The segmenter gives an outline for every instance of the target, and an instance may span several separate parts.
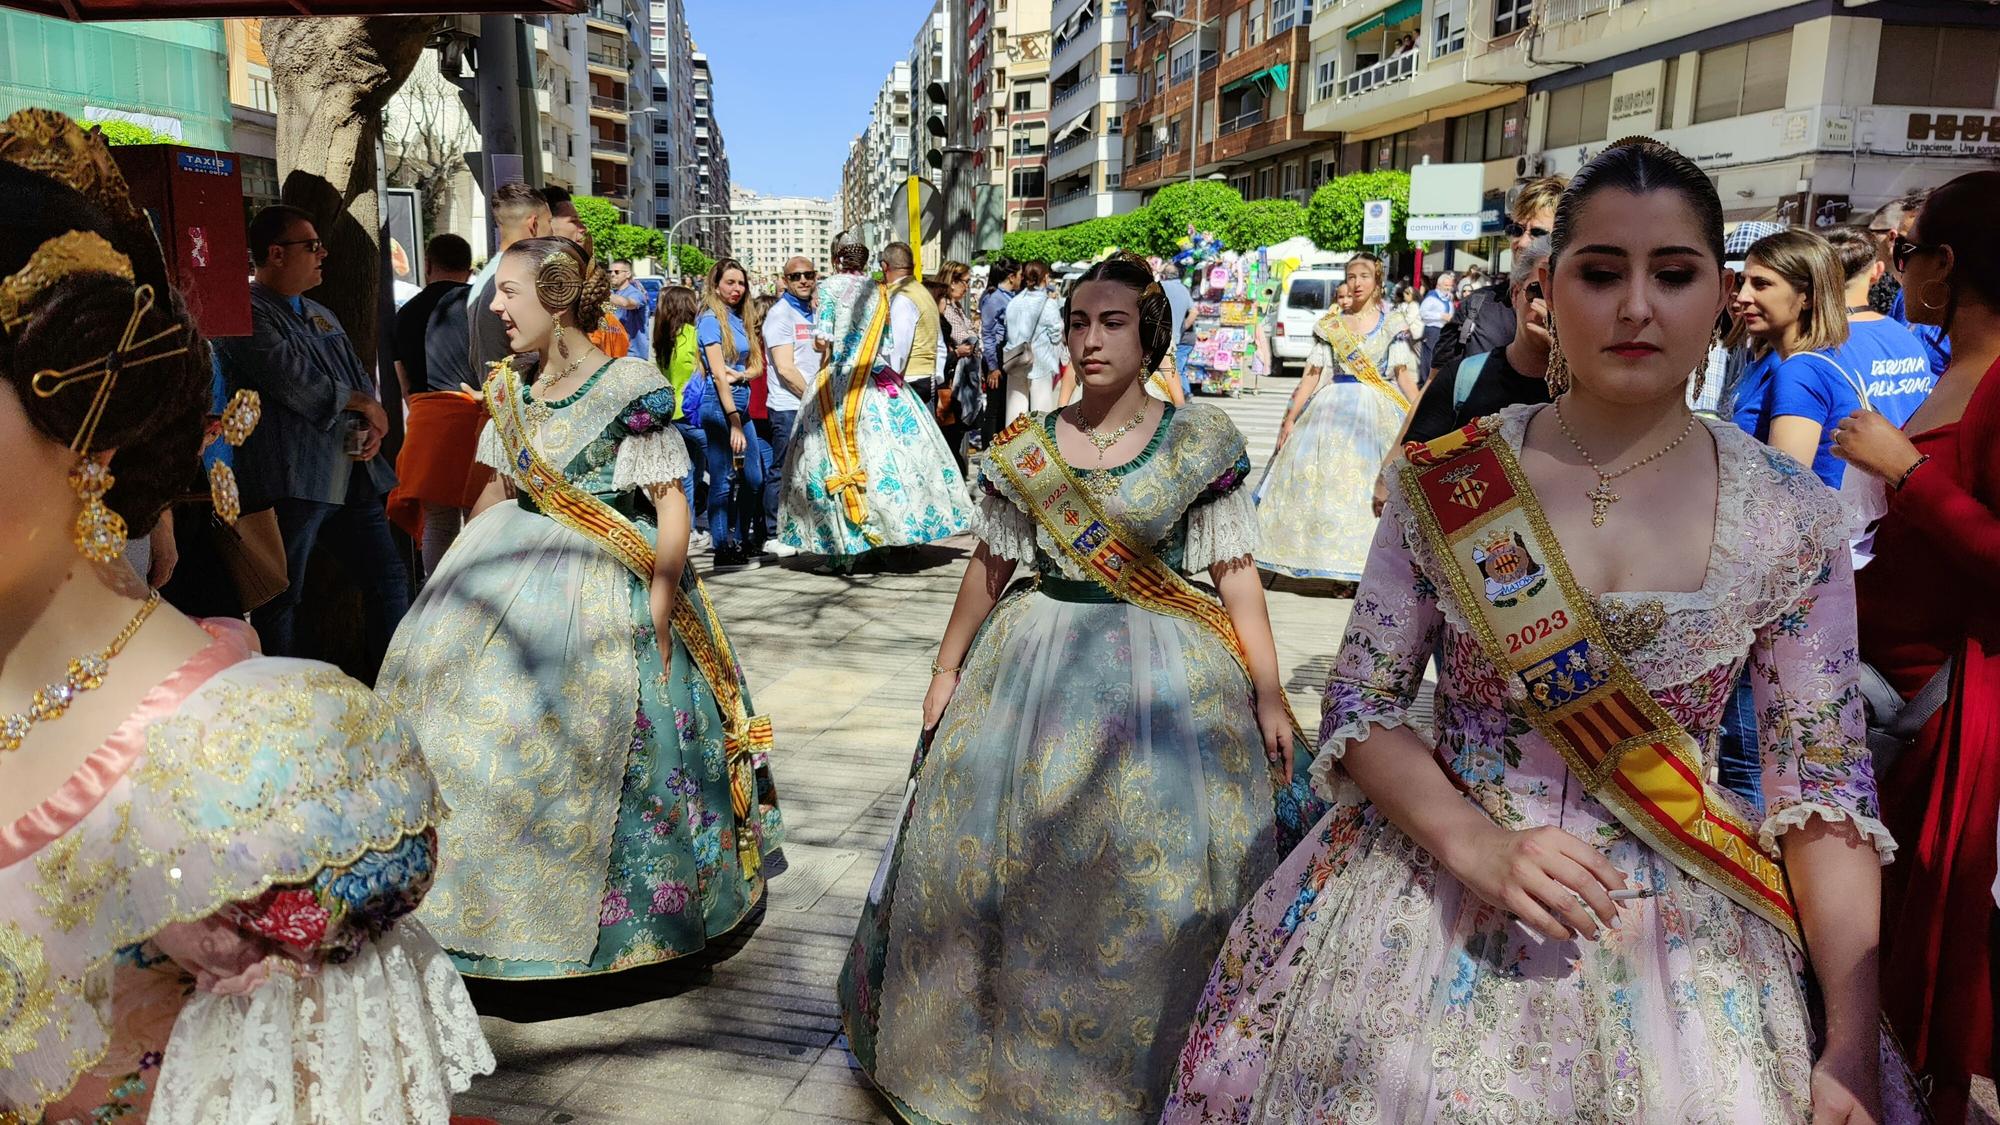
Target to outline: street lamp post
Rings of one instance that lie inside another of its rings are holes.
[[[1196,0],[1196,10],[1194,18],[1181,17],[1164,10],[1155,11],[1151,17],[1157,21],[1188,24],[1195,28],[1193,58],[1193,80],[1190,153],[1188,181],[1191,186],[1196,182],[1196,168],[1199,152],[1201,48],[1200,34],[1221,21],[1204,19],[1205,0]]]
[[[684,217],[673,224],[668,231],[666,251],[670,266],[670,284],[679,284],[681,275],[677,256],[674,253],[674,236],[680,227],[689,221],[720,218],[728,218],[727,213],[702,213]]]

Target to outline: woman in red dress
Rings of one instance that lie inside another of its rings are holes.
[[[1932,1078],[1932,1110],[1944,1125],[1965,1121],[1970,1076],[1994,1073],[1993,952],[1988,943],[1996,867],[1996,814],[2000,812],[2000,607],[1991,595],[2000,585],[2000,394],[2000,227],[1991,222],[1990,201],[2000,197],[2000,171],[1961,176],[1930,195],[1910,238],[1898,237],[1895,252],[1912,321],[1941,326],[1953,344],[1951,366],[1902,432],[1875,413],[1854,413],[1835,432],[1841,457],[1888,484],[1890,506],[1876,533],[1876,559],[1858,574],[1862,654],[1908,698],[1915,694],[1951,659],[1947,700],[1881,780],[1882,816],[1901,848],[1884,881],[1881,989],[1883,1007],[1918,1071]]]

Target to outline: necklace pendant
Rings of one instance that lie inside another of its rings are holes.
[[[1117,479],[1108,471],[1100,468],[1089,471],[1084,475],[1083,484],[1093,494],[1101,497],[1111,495],[1117,491]]]
[[[1611,488],[1608,480],[1600,479],[1599,484],[1587,494],[1592,508],[1592,527],[1601,528],[1606,523],[1610,506],[1621,499]]]

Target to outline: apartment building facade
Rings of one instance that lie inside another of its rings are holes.
[[[679,241],[695,245],[713,258],[728,257],[732,252],[732,241],[728,218],[731,178],[726,143],[714,110],[714,82],[708,56],[695,45],[691,54],[695,177],[689,214],[722,216],[693,222],[679,237]]]
[[[1137,98],[1139,77],[1128,70],[1128,5],[1120,0],[1058,0],[1052,12],[1051,101],[1049,144],[1046,168],[1050,226],[1063,226],[1093,218],[1128,212],[1139,204],[1139,193],[1122,185],[1126,149],[1122,123],[1125,106]]]
[[[1634,134],[1654,135],[1690,156],[1713,176],[1730,220],[1762,219],[1824,227],[1863,221],[1877,206],[1914,188],[1934,186],[1967,171],[2000,165],[2000,11],[1986,5],[1692,0],[1670,6],[1596,0],[1551,0],[1537,19],[1511,36],[1491,38],[1468,66],[1481,80],[1523,78],[1529,92],[1526,170],[1570,173],[1611,140]],[[1576,64],[1553,74],[1530,69],[1530,58],[1560,57]]]
[[[867,126],[853,144],[845,167],[842,191],[844,219],[849,235],[876,249],[890,241],[907,239],[907,184],[914,167],[916,117],[913,111],[912,67],[908,59],[894,63],[876,95]]]
[[[1190,179],[1224,179],[1249,199],[1288,198],[1304,203],[1311,192],[1309,149],[1326,147],[1325,138],[1309,128],[1306,118],[1309,91],[1303,76],[1311,56],[1314,15],[1310,0],[1154,0],[1129,6],[1126,45],[1127,68],[1137,74],[1137,93],[1123,120],[1127,156],[1121,186],[1149,197],[1168,183]]]
[[[653,111],[647,124],[651,135],[654,188],[653,227],[664,230],[684,216],[696,213],[692,208],[697,178],[694,141],[693,43],[686,20],[684,0],[651,0],[649,56]]]
[[[997,86],[1004,91],[1003,109],[996,113],[995,138],[1001,150],[1000,165],[1004,170],[1004,230],[1044,229],[1049,226],[1047,178],[1050,96],[1049,78],[1052,9],[1050,0],[1014,0],[1010,7],[1002,0],[994,0],[993,27]]]
[[[736,254],[752,275],[767,281],[777,282],[786,261],[798,255],[810,259],[821,271],[831,268],[830,250],[834,236],[840,231],[840,205],[836,200],[797,196],[764,195],[740,186],[733,186],[730,225]]]
[[[588,35],[581,17],[541,16],[530,18],[529,33],[535,68],[536,137],[540,145],[539,158],[544,183],[559,186],[581,194],[591,194],[596,186],[592,178],[590,115],[589,110]],[[504,49],[504,45],[485,44],[486,49]]]

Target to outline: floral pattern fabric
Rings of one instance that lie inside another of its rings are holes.
[[[1042,587],[1005,598],[990,614],[967,657],[959,687],[914,772],[914,794],[870,896],[839,987],[850,1044],[863,1067],[908,1120],[922,1122],[1151,1122],[1159,1113],[1197,986],[1235,909],[1283,852],[1287,813],[1299,833],[1299,790],[1274,791],[1245,676],[1223,643],[1198,625],[1091,594],[1098,588],[1067,578],[1055,556],[1034,553],[1030,529],[989,511],[981,526],[1031,558]],[[1116,471],[1115,507],[1171,566],[1182,561],[1187,524],[1202,510],[1240,497],[1242,438],[1219,409],[1197,405],[1169,415],[1142,457]],[[1245,520],[1209,548],[1223,559],[1241,558],[1254,548],[1254,525]],[[989,502],[1027,515],[1004,482],[989,476]]]
[[[1325,341],[1316,339],[1307,365],[1327,372],[1328,382],[1313,395],[1284,445],[1275,453],[1255,491],[1260,529],[1259,567],[1296,578],[1359,580],[1376,524],[1372,503],[1375,481],[1404,420],[1402,410],[1386,395],[1359,382],[1340,367]],[[1360,339],[1365,351],[1385,379],[1393,382],[1395,367],[1415,367],[1409,328],[1400,314],[1385,313],[1373,331]]]
[[[841,274],[821,282],[815,314],[815,338],[831,345],[831,357],[801,405],[783,472],[778,535],[786,545],[813,553],[836,556],[858,555],[876,546],[905,546],[934,542],[966,531],[971,517],[966,482],[927,407],[887,365],[890,332],[885,318],[870,371],[858,371],[857,360],[881,294],[869,277]],[[836,475],[830,447],[831,418],[821,409],[818,388],[825,383],[837,410],[855,379],[867,379],[854,428],[861,468],[865,473],[866,524],[859,527],[849,521],[842,501],[829,490],[827,482]]]
[[[1166,1122],[1465,1122],[1516,1121],[1803,1122],[1810,1114],[1811,1035],[1801,957],[1777,929],[1683,871],[1633,836],[1568,773],[1556,751],[1526,722],[1521,683],[1490,663],[1436,577],[1441,574],[1397,489],[1380,528],[1326,694],[1315,780],[1336,806],[1249,901],[1213,969],[1179,1067]],[[1879,824],[1856,677],[1853,593],[1843,516],[1833,493],[1726,424],[1712,424],[1723,474],[1709,574],[1698,592],[1600,595],[1597,607],[1629,667],[1714,760],[1722,708],[1746,662],[1756,689],[1769,814],[1762,825],[1767,843],[1811,816],[1848,822],[1887,859],[1894,849]],[[1438,659],[1436,758],[1475,804],[1505,828],[1556,825],[1595,846],[1645,892],[1598,941],[1547,941],[1471,893],[1361,796],[1339,765],[1347,748],[1380,727],[1405,726],[1427,662]],[[1892,1051],[1884,1051],[1889,1120],[1909,1120],[1910,1095]],[[1517,445],[1534,407],[1506,411],[1498,439]]]
[[[382,675],[381,691],[411,714],[453,811],[452,840],[425,909],[440,940],[467,975],[525,980],[586,975],[651,964],[695,952],[745,919],[763,894],[762,856],[781,845],[783,824],[767,762],[756,763],[756,807],[742,823],[733,815],[720,706],[677,635],[662,642],[652,623],[649,587],[598,545],[522,502],[497,504],[465,527],[399,630]],[[679,483],[687,469],[685,446],[671,424],[672,392],[650,363],[620,359],[560,403],[525,402],[524,413],[541,457],[632,520],[649,539],[658,533],[647,488]],[[510,474],[526,471],[500,447],[489,425],[481,458]],[[695,572],[688,568],[678,596],[695,597]]]

